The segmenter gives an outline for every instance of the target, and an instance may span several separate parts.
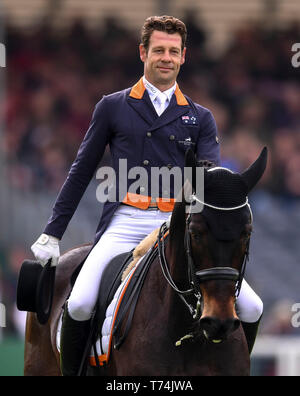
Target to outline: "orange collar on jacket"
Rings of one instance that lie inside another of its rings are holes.
[[[129,96],[134,98],[137,99],[142,99],[143,96],[146,88],[145,87],[143,82],[143,78],[141,78],[132,88],[130,93]],[[189,104],[185,97],[179,88],[178,84],[176,82],[176,88],[174,93],[176,97],[177,104],[181,106],[189,105]]]

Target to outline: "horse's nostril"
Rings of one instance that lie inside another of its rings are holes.
[[[220,322],[219,319],[211,317],[205,317],[200,319],[200,325],[203,330],[209,331],[213,328],[219,327],[218,326],[218,322]]]
[[[204,317],[200,319],[200,325],[206,336],[206,337],[213,338],[226,338],[230,333],[235,331],[236,330],[237,330],[240,325],[240,320],[236,318],[231,318],[223,320],[213,317]]]

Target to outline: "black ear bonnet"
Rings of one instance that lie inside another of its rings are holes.
[[[246,203],[248,191],[247,186],[239,174],[233,173],[226,169],[218,168],[214,168],[206,172],[204,181],[205,185],[204,190],[204,202],[213,206],[220,208],[228,208],[240,206]],[[248,206],[233,210],[219,210],[204,206],[202,213],[201,213],[205,219],[209,228],[214,236],[218,240],[232,240],[237,239],[246,223],[250,221],[250,210]]]
[[[219,167],[204,170],[204,201],[206,205],[201,213],[205,219],[214,237],[219,240],[233,240],[239,237],[244,226],[252,220],[252,215],[250,207],[246,204],[248,201],[248,194],[261,178],[265,170],[267,161],[267,148],[265,147],[258,158],[246,171],[241,174],[235,173],[225,168]],[[191,157],[191,153],[188,157],[190,163],[192,162]],[[236,208],[232,210],[225,210],[230,208]],[[195,187],[193,184],[193,190],[196,191]],[[216,208],[212,208],[208,205],[210,205]],[[243,206],[240,208],[236,207]]]

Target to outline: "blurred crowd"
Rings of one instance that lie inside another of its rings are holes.
[[[5,177],[14,188],[23,191],[59,191],[86,131],[95,105],[103,95],[132,86],[142,75],[143,67],[138,54],[139,35],[125,28],[120,21],[108,17],[98,31],[89,31],[79,19],[67,32],[54,31],[46,24],[26,33],[9,26],[6,27],[5,39],[7,58],[5,95],[0,104],[4,115],[5,123],[4,133],[0,141],[0,156],[5,159]],[[263,146],[267,145],[270,150],[270,162],[261,185],[268,194],[279,197],[289,205],[291,201],[299,201],[300,194],[300,68],[294,68],[291,63],[293,43],[300,41],[300,26],[294,23],[283,29],[266,29],[260,24],[248,24],[234,32],[229,46],[219,54],[214,54],[207,44],[207,33],[191,19],[185,21],[188,29],[187,58],[179,76],[178,82],[183,92],[200,104],[212,110],[218,126],[223,165],[233,170],[241,171],[256,159]],[[13,299],[19,267],[26,254],[24,250],[17,248],[9,253],[5,260],[10,270],[1,289]],[[103,163],[108,163],[110,154],[107,150]]]
[[[70,30],[64,33],[54,31],[46,25],[26,34],[9,27],[6,29],[7,65],[6,95],[2,106],[5,116],[5,132],[0,148],[5,155],[8,166],[7,171],[10,182],[20,189],[44,189],[58,191],[75,156],[79,145],[87,129],[94,106],[103,95],[129,87],[139,79],[144,70],[138,55],[139,36],[123,27],[121,22],[108,17],[101,30],[89,32],[80,21],[76,21]],[[291,61],[292,55],[291,48],[300,36],[300,25],[294,24],[283,30],[271,30],[255,24],[242,27],[234,34],[228,48],[219,56],[212,54],[206,44],[206,34],[192,19],[186,22],[189,33],[187,59],[179,77],[179,83],[182,90],[195,101],[211,109],[216,119],[220,136],[223,164],[234,170],[241,170],[255,158],[265,143],[271,150],[270,166],[264,180],[265,187],[272,193],[291,198],[300,198],[300,68],[293,68]]]

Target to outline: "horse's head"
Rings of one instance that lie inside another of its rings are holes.
[[[199,321],[200,329],[208,339],[214,342],[220,342],[240,326],[240,322],[235,310],[236,297],[239,291],[244,274],[248,254],[249,244],[252,228],[252,214],[248,199],[248,194],[257,183],[263,174],[266,166],[267,156],[267,149],[264,148],[258,159],[241,175],[224,168],[218,167],[204,170],[204,199],[200,199],[197,195],[197,181],[194,176],[191,184],[192,190],[190,197],[190,208],[194,202],[202,204],[203,210],[199,213],[187,210],[185,236],[185,249],[188,261],[191,282],[201,297],[201,316]],[[194,170],[197,165],[193,153],[189,152],[186,157],[186,165]]]

